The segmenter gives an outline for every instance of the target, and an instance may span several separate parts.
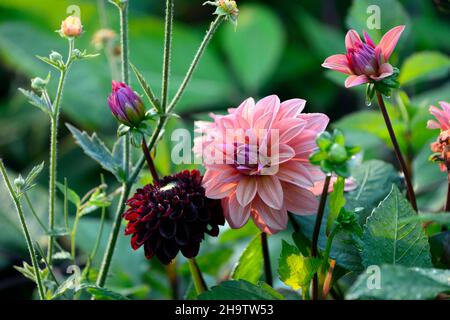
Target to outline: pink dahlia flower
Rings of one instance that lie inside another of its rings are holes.
[[[329,119],[325,114],[302,114],[306,100],[293,99],[281,103],[277,96],[273,95],[256,102],[251,97],[245,101],[236,109],[230,109],[227,115],[211,115],[213,122],[196,122],[196,132],[203,134],[195,140],[194,151],[197,156],[202,156],[206,171],[203,182],[207,197],[214,199],[221,199],[225,217],[232,228],[241,228],[251,216],[256,225],[264,232],[271,234],[287,228],[288,212],[303,215],[316,213],[318,202],[312,190],[317,182],[323,180],[324,176],[319,168],[310,164],[308,158],[316,148],[315,140],[318,134],[326,129]]]
[[[381,80],[392,75],[394,71],[392,65],[388,63],[389,58],[394,50],[401,35],[404,30],[405,26],[401,25],[393,28],[384,35],[377,47],[366,32],[364,32],[364,43],[358,34],[355,30],[348,31],[345,40],[347,54],[339,54],[333,55],[327,58],[322,65],[323,67],[337,71],[346,74],[350,75],[345,82],[346,88]]]
[[[434,106],[431,106],[429,110],[432,115],[434,115],[437,121],[433,120],[429,120],[426,126],[430,129],[440,129],[441,131],[445,131],[450,129],[450,104],[446,102],[443,101],[439,102],[439,103],[442,109],[440,109]]]

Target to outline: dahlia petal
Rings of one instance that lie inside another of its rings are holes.
[[[253,98],[248,98],[236,109],[235,114],[237,114],[244,118],[249,124],[253,124],[253,115],[255,107],[255,102]]]
[[[252,204],[252,216],[255,223],[260,229],[260,230],[269,234],[273,234],[285,229],[286,229],[288,221],[288,216],[286,208],[283,206],[280,210],[276,210],[267,205],[260,199],[256,198]]]
[[[378,76],[370,76],[371,79],[378,81],[390,76],[394,73],[394,70],[391,64],[387,63],[385,63],[381,65],[379,71],[380,75]]]
[[[353,73],[349,65],[348,60],[346,55],[342,54],[337,54],[329,57],[322,63],[322,67],[337,71],[345,74],[352,75]]]
[[[285,101],[281,103],[279,112],[277,118],[277,119],[290,118],[294,118],[298,116],[303,110],[304,109],[306,104],[306,100],[302,99],[291,99]]]
[[[240,228],[247,223],[250,216],[250,205],[244,207],[240,205],[238,201],[235,192],[232,195],[222,201],[222,204],[225,209],[224,212],[225,217],[231,228],[235,229]]]
[[[310,174],[304,165],[298,162],[294,161],[289,161],[289,162],[281,164],[278,172],[277,177],[282,181],[288,182],[292,184],[296,185],[302,188],[310,188],[314,186],[313,180]]]
[[[314,194],[306,189],[298,187],[292,184],[288,183],[283,183],[283,189],[285,193],[284,199],[286,208],[288,211],[298,215],[306,215],[313,214],[317,212],[319,202]]]
[[[265,128],[270,128],[271,124],[273,120],[276,116],[280,107],[280,100],[277,95],[272,95],[264,98],[263,98],[256,103],[255,108],[254,117],[254,121],[259,118],[263,115],[267,113],[270,113],[271,117],[271,119],[268,124]]]
[[[352,29],[348,31],[345,38],[345,44],[348,52],[349,49],[355,48],[355,47],[357,43],[361,43],[361,40],[359,34],[354,30]]]
[[[240,180],[237,186],[236,193],[236,195],[237,199],[241,206],[245,207],[246,206],[252,201],[256,194],[257,190],[257,181],[256,177],[252,177],[248,176]]]
[[[267,205],[277,210],[281,209],[283,205],[283,190],[280,182],[278,178],[274,176],[265,175],[258,177],[258,181],[257,192],[262,201]]]
[[[369,35],[366,31],[363,32],[364,38],[364,39],[366,43],[367,44],[373,48],[375,48],[375,45],[373,41]]]
[[[295,137],[301,135],[302,132],[306,125],[306,121],[302,119],[296,118],[286,118],[277,122],[275,126],[279,131],[279,139],[280,143],[287,143],[293,139]]]
[[[440,127],[441,127],[439,123],[433,120],[428,120],[427,124],[427,128],[430,129],[440,129]]]
[[[304,120],[308,122],[307,123],[305,127],[305,129],[313,131],[315,131],[318,133],[324,131],[328,125],[329,121],[329,117],[327,115],[320,113],[308,113],[306,114],[301,114],[297,117]]]
[[[399,26],[395,27],[390,30],[383,36],[378,45],[378,46],[381,50],[383,58],[385,62],[388,61],[394,50],[400,37],[403,32],[405,28],[404,24]]]
[[[370,82],[370,79],[365,75],[355,76],[357,75],[352,75],[348,77],[345,82],[345,87],[348,88],[360,85],[366,83]]]

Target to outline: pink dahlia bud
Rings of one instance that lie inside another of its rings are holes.
[[[351,87],[367,83],[380,81],[394,74],[394,69],[388,61],[401,35],[404,30],[405,26],[397,26],[386,33],[383,37],[378,45],[375,45],[369,35],[364,31],[364,42],[355,30],[348,31],[345,40],[347,50],[347,54],[338,54],[328,57],[321,66],[337,71],[349,75],[345,82],[345,87]]]
[[[141,99],[137,93],[136,93],[128,86],[125,83],[113,81],[112,84],[112,92],[108,99],[108,104],[111,111],[117,120],[123,124],[129,127],[138,127],[145,118],[145,107]]]
[[[69,16],[62,22],[60,31],[63,36],[68,37],[79,37],[83,31],[83,26],[82,26],[80,18],[75,16]]]
[[[442,101],[438,103],[441,107],[441,109],[438,108],[434,106],[431,106],[429,110],[432,115],[436,118],[436,122],[435,120],[429,120],[426,126],[430,129],[439,129],[443,131],[449,130],[450,128],[450,103],[444,102],[446,101]]]

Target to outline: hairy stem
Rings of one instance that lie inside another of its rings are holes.
[[[15,205],[26,241],[29,253],[33,267],[37,285],[40,299],[43,300],[45,299],[45,293],[43,285],[41,278],[40,271],[36,257],[36,254],[31,238],[20,201],[15,192],[9,179],[2,159],[0,159],[0,170],[3,176],[4,181],[6,186]]]
[[[67,74],[73,61],[72,57],[74,46],[74,40],[69,38],[69,51],[67,60],[64,67],[61,70],[59,82],[55,100],[52,109],[50,143],[50,154],[49,185],[49,231],[50,231],[47,255],[48,264],[52,265],[54,240],[53,232],[55,220],[55,208],[56,190],[57,168],[57,137],[58,131],[61,101]]]
[[[198,65],[200,60],[204,53],[207,46],[220,25],[223,22],[224,18],[223,16],[218,16],[212,23],[205,36],[192,62],[184,79],[175,96],[170,104],[168,108],[168,113],[170,113],[176,105],[182,96],[185,90],[191,79],[194,72]]]
[[[377,98],[379,106],[384,118],[394,149],[397,158],[402,171],[403,171],[404,176],[407,188],[408,198],[412,206],[417,213],[418,210],[417,203],[412,183],[410,173],[409,175],[408,167],[403,157],[394,131],[382,96],[378,91],[377,94]]]
[[[271,269],[270,256],[269,252],[267,235],[264,231],[261,234],[261,240],[263,257],[264,265],[265,278],[267,285],[268,283],[271,287],[273,284],[272,271]]]
[[[126,181],[122,183],[122,190],[117,209],[115,213],[115,217],[105,253],[104,254],[96,284],[102,288],[105,284],[109,271],[121,224],[121,220],[127,198],[131,189],[131,185],[128,181],[129,177],[130,147],[130,136],[128,132],[123,138],[124,140],[124,144],[123,163]],[[122,57],[121,61],[122,71],[122,81],[127,84],[129,83],[129,60],[128,15],[128,1],[124,1],[121,6],[117,6],[119,10],[120,18],[121,40],[121,51]]]
[[[188,259],[189,268],[192,276],[192,278],[197,294],[200,294],[208,290],[206,283],[203,277],[200,269],[194,257],[190,259]]]
[[[320,233],[320,230],[323,218],[326,201],[329,187],[331,179],[331,175],[327,175],[325,179],[323,190],[321,196],[320,202],[316,219],[313,234],[312,240],[311,253],[312,257],[316,258],[318,255],[318,241]],[[312,300],[318,300],[319,295],[318,288],[319,283],[318,282],[318,275],[316,272],[313,278],[312,289]]]
[[[168,98],[168,94],[170,74],[170,69],[172,40],[173,22],[174,4],[174,0],[166,0],[165,32],[164,52],[163,63],[162,91],[161,99],[162,103],[162,111],[165,112],[167,108]]]

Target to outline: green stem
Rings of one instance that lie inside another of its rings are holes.
[[[72,56],[74,45],[74,40],[69,38],[69,51],[67,60],[64,66],[61,70],[59,82],[55,100],[52,110],[51,125],[50,150],[49,193],[49,232],[50,230],[47,258],[50,265],[52,264],[53,254],[54,237],[53,233],[55,218],[56,181],[57,177],[57,138],[59,121],[61,100],[62,100],[62,95],[67,74],[73,61]]]
[[[200,269],[194,257],[190,259],[188,259],[189,268],[191,273],[194,286],[198,295],[208,290],[206,283],[203,277]]]
[[[327,239],[326,247],[325,249],[323,261],[322,266],[322,273],[326,273],[328,269],[328,259],[329,261],[332,245],[332,243],[335,236],[338,232],[338,228],[334,227],[331,232]]]
[[[311,253],[312,257],[316,258],[318,255],[318,241],[320,233],[320,230],[323,218],[326,201],[329,187],[331,179],[331,175],[327,175],[325,179],[324,186],[322,192],[319,206],[314,228],[312,240]],[[312,300],[318,300],[319,295],[318,288],[319,283],[318,282],[318,276],[316,272],[313,277],[312,294]]]
[[[401,168],[403,172],[407,188],[408,198],[412,206],[417,213],[418,209],[415,195],[414,190],[409,172],[408,167],[402,155],[401,150],[399,145],[391,122],[381,93],[377,92],[377,98],[379,106],[384,118],[394,149],[397,159]]]
[[[27,193],[25,191],[23,194],[25,198],[27,204],[30,209],[30,210],[38,223],[44,231],[44,232],[48,232],[48,230],[47,228],[34,209],[34,208],[31,202]]]
[[[75,217],[73,226],[71,232],[71,256],[73,261],[75,262],[76,250],[76,235],[79,221],[80,217],[80,211],[78,208]]]
[[[36,254],[26,222],[22,207],[20,201],[15,192],[9,179],[2,159],[0,159],[0,170],[3,176],[4,182],[15,205],[19,218],[24,235],[26,240],[27,246],[32,263],[34,270],[37,285],[40,299],[43,300],[45,299],[45,293],[43,285],[41,278],[40,271],[36,257]]]
[[[447,199],[445,209],[444,211],[449,212],[450,210],[450,172],[448,172],[448,182]]]
[[[162,94],[161,98],[162,104],[162,111],[165,112],[167,108],[168,94],[170,74],[170,65],[172,41],[173,20],[174,6],[174,0],[167,0],[166,3],[165,31],[164,57],[163,58],[163,67],[162,90]]]
[[[105,253],[101,265],[97,280],[97,285],[101,287],[105,285],[110,266],[121,225],[122,216],[129,193],[132,185],[128,182],[129,178],[130,146],[130,136],[128,132],[123,138],[125,147],[123,157],[123,162],[126,181],[122,185],[122,191],[117,209],[115,215],[115,217]],[[121,45],[122,57],[121,61],[122,69],[122,81],[127,84],[129,83],[129,47],[128,40],[129,42],[128,33],[128,1],[124,1],[121,6],[117,6],[119,10],[120,17],[121,39]]]
[[[133,185],[144,165],[146,160],[144,155],[142,155],[130,175],[127,175],[127,182],[122,185],[122,191],[118,206],[115,214],[115,218],[108,242],[107,248],[104,255],[97,281],[97,286],[104,286],[109,270],[111,262],[121,225],[121,216],[124,211],[126,205],[126,201]],[[184,80],[176,95],[168,107],[166,113],[170,113],[174,109],[190,79],[204,52],[207,45],[220,24],[223,20],[223,17],[218,17],[212,24],[200,46]],[[160,138],[168,119],[167,115],[162,115],[158,121],[157,127],[153,133],[148,145],[148,148],[151,152]]]
[[[273,280],[269,252],[267,235],[264,231],[260,234],[261,238],[261,241],[263,257],[264,265],[265,277],[266,283],[270,285],[271,287],[273,284]]]
[[[194,72],[198,65],[200,60],[204,53],[207,46],[220,25],[224,21],[224,16],[219,15],[212,23],[205,36],[192,62],[184,79],[175,96],[169,106],[166,112],[170,113],[174,108],[182,96],[185,90],[191,79]]]

